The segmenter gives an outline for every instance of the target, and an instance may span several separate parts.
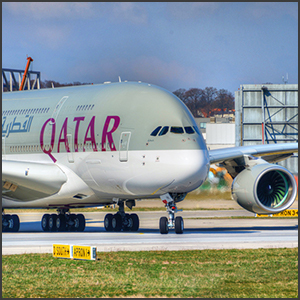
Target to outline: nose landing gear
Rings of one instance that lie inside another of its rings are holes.
[[[169,229],[175,229],[175,233],[179,234],[183,234],[184,224],[183,219],[180,215],[175,218],[175,213],[183,210],[178,210],[176,204],[175,197],[173,200],[173,197],[168,193],[161,196],[160,197],[166,208],[169,215],[169,219],[166,217],[161,217],[160,220],[159,225],[159,229],[161,234],[167,234],[169,231]],[[177,202],[182,200],[184,199],[178,199]],[[183,197],[184,198],[185,194]]]

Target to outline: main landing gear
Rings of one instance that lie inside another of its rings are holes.
[[[18,215],[14,214],[13,215],[5,214],[4,213],[3,209],[2,211],[2,232],[18,232],[19,230],[20,225],[20,221]]]
[[[180,215],[175,218],[175,213],[183,210],[178,210],[176,204],[176,202],[182,201],[184,198],[186,194],[176,195],[172,196],[168,193],[169,194],[165,194],[160,197],[163,202],[164,203],[166,208],[169,215],[169,219],[166,217],[161,217],[160,220],[159,225],[159,229],[161,234],[167,234],[169,231],[169,229],[174,229],[175,227],[175,233],[179,234],[183,234],[184,224],[183,219]]]
[[[43,231],[49,232],[50,231],[57,231],[61,232],[68,231],[78,231],[76,232],[84,231],[85,227],[85,218],[83,214],[71,214],[69,213],[69,209],[57,209],[58,213],[59,214],[44,214],[41,221],[41,224]]]
[[[134,231],[132,232],[138,231],[139,227],[139,219],[137,215],[133,213],[134,214],[131,214],[125,213],[124,206],[125,201],[127,206],[132,210],[132,206],[135,206],[135,200],[117,200],[117,202],[116,202],[119,207],[119,211],[115,214],[106,214],[105,218],[104,219],[104,226],[106,230],[106,231],[111,232],[129,231]]]

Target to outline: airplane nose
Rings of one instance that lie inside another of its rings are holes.
[[[200,186],[205,180],[209,171],[209,162],[207,152],[207,150],[177,150],[169,151],[160,152],[160,159],[154,162],[154,157],[152,158],[154,163],[150,164],[146,163],[143,167],[145,171],[137,176],[135,176],[123,183],[123,188],[129,195],[140,195],[141,193],[151,195],[160,195],[168,192],[181,193],[189,192]]]
[[[190,150],[186,151],[178,156],[175,164],[171,171],[174,179],[173,183],[167,187],[168,191],[164,190],[167,192],[189,192],[197,188],[204,182],[207,177],[209,170],[210,165],[209,163],[208,156],[205,150]]]

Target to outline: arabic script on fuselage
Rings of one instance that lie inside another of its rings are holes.
[[[35,116],[31,116],[27,115],[24,117],[18,117],[16,116],[9,122],[8,123],[7,116],[4,116],[2,120],[2,137],[8,137],[10,134],[15,133],[21,133],[30,132],[30,129],[32,121],[34,117]]]

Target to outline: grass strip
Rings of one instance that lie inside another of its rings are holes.
[[[98,261],[84,261],[53,258],[51,254],[40,254],[10,255],[2,257],[2,298],[25,298],[29,297],[56,298],[65,297],[69,298],[102,297],[164,297],[239,298],[256,298],[260,297],[277,298],[298,298],[298,248],[282,248],[284,249],[208,250],[169,251],[113,252],[98,252]]]

